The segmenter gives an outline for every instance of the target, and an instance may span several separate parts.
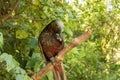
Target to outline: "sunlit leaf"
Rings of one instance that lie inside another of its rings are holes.
[[[15,14],[15,11],[12,11],[12,16],[16,15]]]
[[[67,23],[69,19],[67,18],[69,17],[68,14],[65,14],[65,19]]]
[[[19,63],[14,60],[12,56],[6,53],[3,53],[0,57],[2,60],[6,62],[7,66],[6,70],[9,72],[11,70],[15,68],[15,67],[19,65]]]
[[[17,74],[19,75],[16,76],[16,80],[31,80],[28,76],[24,75]]]
[[[0,31],[0,50],[2,48],[4,43],[3,42],[3,35]]]
[[[68,35],[73,36],[73,33],[70,28],[66,28],[65,31]]]
[[[16,33],[16,38],[21,39],[27,38],[28,37],[28,33],[23,30],[17,30]]]
[[[32,4],[39,5],[39,0],[33,0],[32,2],[34,3]]]

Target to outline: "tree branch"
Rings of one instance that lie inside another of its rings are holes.
[[[91,35],[91,33],[92,32],[88,31],[86,32],[80,36],[76,38],[67,46],[62,50],[59,52],[58,56],[55,57],[55,62],[57,65],[57,63],[62,61],[64,58],[64,57],[70,50],[79,45],[83,42],[87,40]],[[50,62],[39,72],[35,73],[32,77],[33,80],[40,80],[47,72],[53,68],[53,66],[51,62]]]
[[[1,19],[0,20],[0,24],[1,24],[7,20],[11,17],[12,17],[13,10],[14,11],[15,11],[20,1],[21,0],[17,0],[15,4],[12,9],[12,11]]]

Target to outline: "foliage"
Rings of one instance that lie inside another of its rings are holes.
[[[120,13],[120,5],[119,7],[120,1],[118,0],[76,0],[73,2],[68,2],[68,0],[21,0],[15,10],[12,10],[14,6],[18,0],[1,0],[0,3],[0,80],[10,80],[14,79],[19,80],[30,80],[31,73],[37,72],[38,71],[43,67],[45,66],[44,61],[41,56],[39,51],[37,37],[38,39],[39,34],[47,24],[51,21],[55,19],[59,19],[63,21],[65,25],[63,32],[63,36],[65,41],[65,45],[66,45],[74,38],[78,36],[83,33],[87,30],[90,29],[92,32],[92,37],[81,45],[75,48],[68,53],[64,60],[64,64],[68,80],[119,80],[120,78],[120,43]],[[43,78],[43,80],[52,80],[51,75],[51,73],[48,73],[46,77]],[[10,14],[10,12],[12,12],[11,16],[5,20],[4,18]]]

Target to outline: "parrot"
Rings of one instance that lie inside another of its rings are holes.
[[[64,26],[63,22],[60,20],[54,20],[50,22],[42,31],[39,36],[38,41],[39,48],[41,49],[42,54],[44,57],[47,63],[48,62],[52,62],[53,64],[55,56],[57,56],[57,55],[64,47],[64,41],[62,35],[61,36],[62,30]],[[53,73],[54,80],[66,80],[65,71],[63,65],[63,64],[61,61],[60,63],[54,64],[53,65],[54,67],[52,71]]]

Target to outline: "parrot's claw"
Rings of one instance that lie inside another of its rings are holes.
[[[51,57],[50,60],[53,64],[55,59],[54,57]]]

